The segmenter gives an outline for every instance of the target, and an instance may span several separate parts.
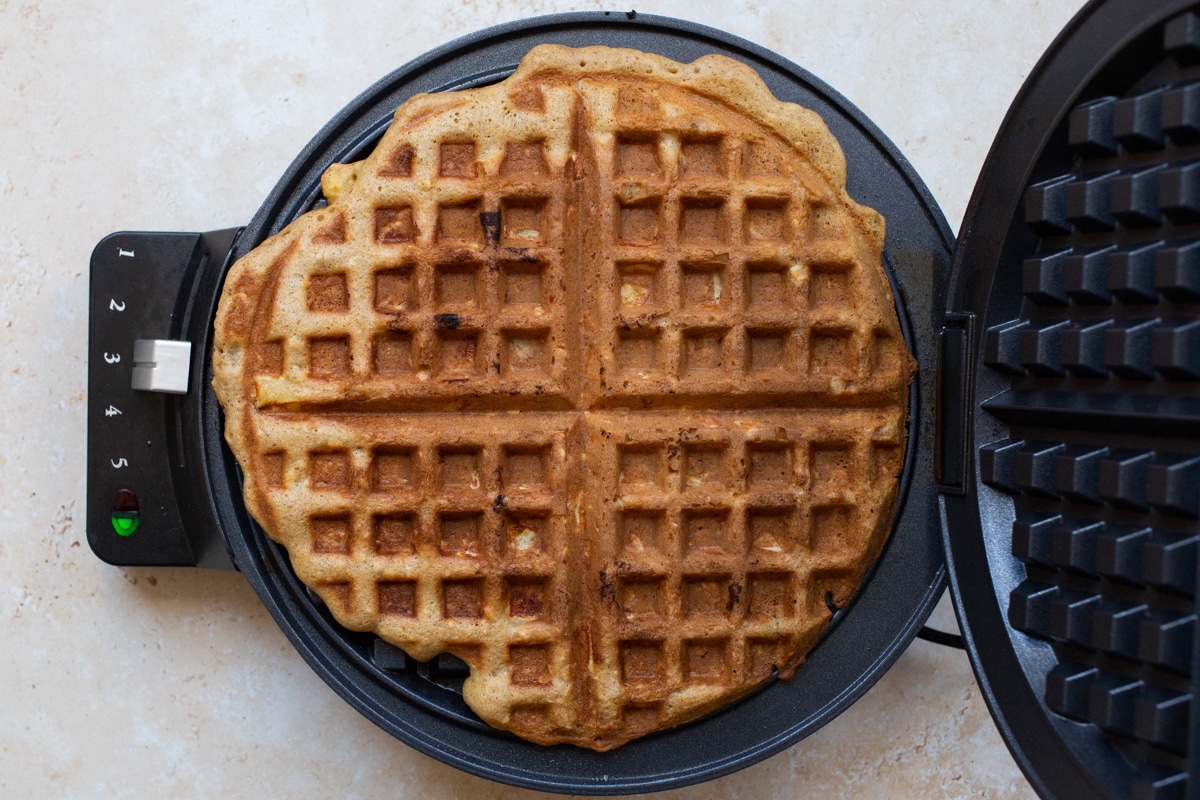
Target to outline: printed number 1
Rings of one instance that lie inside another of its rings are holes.
[[[126,458],[122,457],[117,459],[110,459],[110,463],[112,464],[113,468],[118,469],[129,466]]]

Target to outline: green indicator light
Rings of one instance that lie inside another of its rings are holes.
[[[137,512],[114,512],[111,517],[112,524],[117,534],[124,537],[133,534],[137,528],[139,523],[139,516]]]
[[[128,537],[135,532],[139,524],[140,506],[136,495],[131,489],[123,488],[117,491],[113,498],[110,509],[111,513],[110,519],[114,529],[119,536]]]

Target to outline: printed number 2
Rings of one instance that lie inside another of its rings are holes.
[[[110,354],[106,352],[104,354],[104,360],[109,364],[114,364],[120,362],[121,358],[120,354]]]
[[[110,304],[109,309],[115,311],[120,312],[124,311],[126,306],[123,301],[119,303],[115,299],[110,299]]]
[[[112,464],[113,468],[118,469],[129,466],[126,458],[122,457],[117,459],[110,459],[110,463]]]

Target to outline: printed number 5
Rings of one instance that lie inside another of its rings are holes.
[[[106,352],[104,355],[104,360],[109,364],[114,364],[120,362],[121,358],[120,354],[110,354]]]
[[[117,459],[110,459],[110,462],[115,469],[118,469],[129,466],[126,458],[122,457]]]

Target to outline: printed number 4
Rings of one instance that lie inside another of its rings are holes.
[[[110,459],[110,463],[112,464],[113,468],[118,469],[129,466],[126,458],[122,457],[117,459]]]
[[[105,411],[105,416],[110,417],[117,415],[122,415],[122,413],[119,409],[112,405],[109,405]]]

